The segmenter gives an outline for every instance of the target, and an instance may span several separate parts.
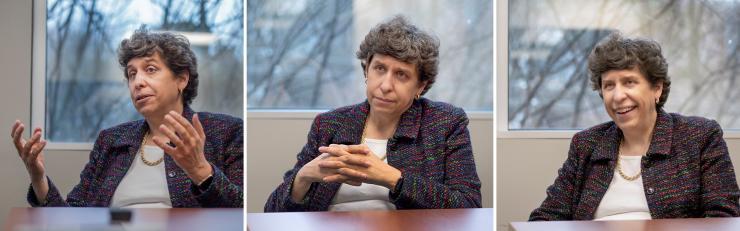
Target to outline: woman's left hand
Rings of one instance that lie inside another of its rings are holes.
[[[164,118],[164,122],[158,129],[166,135],[175,146],[175,147],[170,146],[164,141],[154,137],[153,142],[163,149],[167,154],[171,156],[177,165],[185,171],[188,176],[194,183],[199,184],[208,178],[212,173],[213,169],[205,157],[204,150],[205,141],[206,137],[202,126],[196,113],[192,116],[192,125],[182,116],[178,113],[174,111],[170,111]]]
[[[343,182],[349,180],[353,180],[383,186],[390,189],[394,189],[396,184],[401,177],[401,171],[389,165],[372,153],[367,146],[363,145],[350,145],[345,148],[340,146],[320,147],[319,151],[323,153],[327,153],[338,157],[337,161],[329,162],[324,162],[320,164],[321,167],[338,169],[338,174],[328,176],[324,178],[324,182]],[[366,154],[347,154],[347,150],[354,150],[359,148],[366,149]]]

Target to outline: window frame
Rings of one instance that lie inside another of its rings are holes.
[[[33,0],[32,7],[32,59],[31,82],[31,119],[30,128],[39,127],[43,129],[42,138],[46,139],[46,26],[46,10],[47,0]],[[45,148],[47,150],[67,150],[90,151],[93,147],[93,143],[83,142],[48,142]]]
[[[560,130],[550,129],[528,129],[510,130],[508,112],[509,107],[508,82],[509,46],[508,42],[509,22],[509,0],[498,1],[495,9],[494,20],[495,30],[494,59],[495,65],[494,72],[497,77],[495,83],[495,97],[494,97],[496,116],[496,137],[503,139],[571,139],[580,129],[564,129]],[[726,139],[740,140],[740,129],[733,129],[723,128],[723,137]]]

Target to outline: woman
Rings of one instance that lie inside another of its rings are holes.
[[[41,138],[41,128],[36,128],[28,140],[21,138],[25,126],[17,120],[12,129],[13,142],[28,171],[32,182],[28,194],[28,201],[33,206],[136,207],[243,207],[242,181],[243,177],[242,120],[225,115],[201,112],[196,113],[188,107],[197,94],[198,76],[196,58],[187,39],[182,36],[169,33],[152,33],[140,28],[129,38],[122,41],[118,50],[119,63],[123,67],[132,102],[144,119],[125,123],[101,131],[96,141],[88,162],[82,172],[79,184],[74,187],[65,200],[45,172],[43,152],[46,141]]]
[[[370,31],[361,44],[357,55],[365,74],[367,100],[362,103],[337,109],[316,116],[309,133],[307,143],[297,157],[298,161],[285,175],[284,180],[271,195],[265,206],[266,212],[287,211],[305,211],[385,209],[445,208],[480,207],[480,183],[476,173],[467,126],[468,120],[463,110],[444,103],[434,102],[421,97],[434,83],[437,72],[439,43],[435,38],[411,25],[402,17],[398,16],[389,21],[378,25]]]
[[[715,121],[699,117],[688,117],[673,113],[666,113],[662,108],[667,100],[671,82],[667,72],[667,63],[661,52],[659,44],[652,40],[624,38],[616,32],[598,44],[589,56],[590,81],[603,100],[605,109],[612,121],[578,132],[572,139],[569,154],[553,185],[547,189],[547,196],[542,205],[531,213],[529,220],[576,220],[643,219],[739,216],[738,199],[739,193],[734,171],[720,127]]]

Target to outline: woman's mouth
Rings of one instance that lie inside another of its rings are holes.
[[[392,100],[379,97],[376,97],[374,98],[383,103],[391,103],[396,102]]]
[[[138,103],[142,103],[149,99],[149,98],[153,96],[154,95],[147,94],[145,95],[140,95],[135,97],[135,102]]]
[[[616,114],[621,115],[628,113],[632,111],[637,107],[635,106],[630,106],[628,107],[624,107],[618,108],[614,111],[616,111]]]

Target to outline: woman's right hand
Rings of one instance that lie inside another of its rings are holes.
[[[306,164],[299,170],[293,182],[291,194],[293,201],[298,202],[302,200],[310,187],[311,183],[318,182],[324,182],[325,177],[338,174],[337,169],[335,168],[329,168],[321,167],[319,163],[337,161],[339,158],[328,153],[323,153]],[[343,150],[343,154],[347,155],[356,154],[352,152],[359,152],[356,150],[349,150],[348,146],[332,144],[330,147],[338,148]],[[342,182],[350,185],[359,186],[363,182],[355,180],[349,179]]]
[[[42,152],[47,142],[41,138],[41,128],[36,128],[28,140],[21,138],[24,130],[24,124],[17,120],[16,120],[12,128],[11,136],[15,147],[27,170],[31,179],[31,182],[37,197],[41,202],[41,199],[45,198],[48,191],[48,185],[45,173],[44,160],[44,156]]]

